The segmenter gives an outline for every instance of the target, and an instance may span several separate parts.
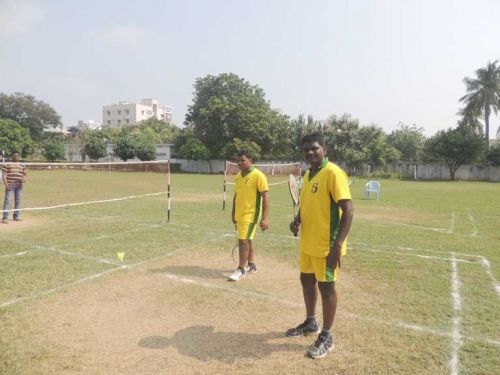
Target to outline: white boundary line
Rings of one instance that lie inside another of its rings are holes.
[[[11,239],[5,239],[8,241],[21,245],[29,246],[33,249],[37,250],[54,252],[62,255],[71,256],[100,263],[108,264],[116,266],[122,266],[122,264],[120,263],[101,258],[89,256],[78,253],[62,250],[52,247],[48,247],[22,241]]]
[[[25,251],[21,252],[11,254],[1,255],[0,258],[6,258],[11,257],[22,256],[28,253]]]
[[[456,219],[455,212],[453,209],[451,212],[450,224],[450,228],[448,232],[449,234],[454,233]]]
[[[460,294],[460,282],[459,280],[457,263],[455,259],[455,254],[451,252],[451,264],[452,268],[451,281],[451,285],[452,289],[451,294],[453,305],[452,332],[452,343],[451,358],[449,363],[451,375],[457,375],[459,371],[459,352],[463,344],[461,333],[461,320],[462,302]]]
[[[354,241],[349,241],[348,243],[355,245],[370,247],[380,248],[387,249],[395,249],[411,251],[419,251],[432,253],[437,254],[445,254],[450,255],[449,251],[443,251],[427,249],[416,248],[399,246],[387,245],[375,245],[362,242]],[[485,259],[485,256],[475,254],[459,253],[459,255],[465,257],[469,257],[481,259]]]
[[[500,298],[500,284],[496,279],[492,272],[491,271],[491,267],[490,263],[486,258],[482,257],[481,262],[481,264],[492,281],[493,287],[497,293],[499,298]]]
[[[475,224],[474,219],[471,213],[469,208],[467,209],[468,213],[468,216],[472,226],[473,230],[471,234],[468,236],[475,237],[476,237],[478,233],[477,228]]]
[[[447,258],[432,256],[425,255],[400,252],[396,251],[380,250],[369,249],[355,248],[351,247],[352,250],[363,251],[365,252],[384,253],[400,255],[416,257],[420,258],[436,260],[451,261],[470,263],[480,264],[480,261],[474,261],[462,259],[448,258]]]
[[[108,273],[114,272],[114,271],[126,268],[125,266],[118,267],[106,270],[100,273],[94,274],[90,276],[80,279],[70,283],[65,284],[61,286],[46,290],[39,293],[30,295],[25,297],[17,298],[0,304],[0,308],[2,308],[22,302],[28,300],[32,300],[59,291],[63,290],[66,288],[86,282],[86,281],[95,279],[100,277]]]
[[[140,198],[150,196],[155,196],[168,193],[165,191],[160,192],[144,194],[140,195],[135,195],[124,197],[109,199],[105,200],[89,201],[73,203],[63,204],[59,205],[42,207],[24,208],[4,210],[0,210],[0,212],[26,211],[46,210],[60,208],[92,204],[104,203],[120,201],[131,199]]]
[[[205,282],[202,282],[175,274],[165,272],[161,274],[168,279],[173,281],[218,290],[220,290],[236,294],[246,297],[252,297],[278,303],[287,306],[299,308],[303,308],[303,303],[296,303],[271,295],[223,286]],[[404,328],[404,329],[422,332],[444,337],[453,337],[453,333],[445,332],[427,327],[414,324],[397,321],[390,321],[367,317],[356,314],[339,312],[339,318],[343,315],[366,321],[388,326]],[[500,341],[497,341],[487,338],[468,336],[460,336],[463,338],[472,341],[486,342],[493,345],[500,347]]]

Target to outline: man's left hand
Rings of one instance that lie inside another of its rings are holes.
[[[267,230],[269,227],[268,219],[262,219],[260,223],[260,226],[263,231]]]
[[[341,245],[335,244],[330,248],[330,252],[327,256],[326,262],[327,266],[334,269],[341,266]]]

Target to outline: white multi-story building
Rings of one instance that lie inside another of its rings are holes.
[[[173,107],[166,105],[159,105],[157,100],[149,98],[147,99],[142,99],[140,103],[120,102],[119,103],[103,107],[103,127],[118,128],[124,126],[131,125],[153,117],[161,121],[167,122],[171,122],[172,118],[172,113]]]
[[[79,131],[83,132],[85,130],[92,130],[99,129],[101,126],[101,124],[97,123],[92,120],[88,120],[86,121],[82,120],[78,120],[77,124],[74,128]]]

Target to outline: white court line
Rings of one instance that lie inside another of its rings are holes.
[[[26,211],[46,210],[51,209],[70,207],[75,206],[103,203],[120,201],[151,196],[155,196],[165,194],[168,192],[163,190],[163,192],[151,193],[139,195],[134,195],[125,197],[109,199],[105,200],[89,201],[73,203],[63,204],[59,205],[42,207],[24,208],[4,210],[0,210],[0,212]]]
[[[368,221],[374,224],[375,225],[387,226],[391,226],[395,225],[404,226],[425,230],[435,231],[435,232],[448,234],[451,233],[449,229],[445,228],[425,227],[427,226],[413,224],[398,222],[382,220],[378,220],[374,221],[369,219],[360,219],[363,220]]]
[[[117,266],[121,266],[121,263],[116,262],[101,258],[97,257],[87,256],[80,253],[71,252],[63,250],[58,249],[53,247],[47,247],[27,242],[11,239],[10,238],[5,240],[18,244],[31,247],[32,249],[44,251],[49,251],[64,255],[71,256],[87,260],[95,261],[95,262],[113,265]]]
[[[11,257],[22,256],[28,253],[25,250],[24,252],[20,252],[11,254],[1,255],[0,258],[6,258]]]
[[[453,209],[451,213],[450,224],[450,228],[448,232],[449,233],[453,233],[454,231],[456,218],[455,216],[455,212]]]
[[[459,352],[463,344],[461,333],[461,318],[462,302],[460,294],[460,283],[458,275],[458,270],[457,263],[455,259],[455,254],[451,253],[452,260],[451,261],[452,270],[451,279],[451,285],[452,289],[451,293],[453,305],[452,334],[452,343],[451,358],[449,363],[451,375],[457,375],[459,368]]]
[[[478,264],[481,262],[477,261],[466,260],[464,259],[446,258],[426,255],[403,252],[394,251],[382,250],[369,249],[355,248],[351,247],[351,249],[355,250],[368,252],[383,253],[393,254],[406,256],[410,256],[427,259],[437,260],[450,261],[454,260],[452,261],[467,263],[473,263]]]
[[[118,270],[126,268],[126,266],[122,266],[114,268],[80,279],[75,281],[58,287],[46,290],[36,294],[31,295],[24,297],[14,299],[0,304],[0,308],[2,308],[22,302],[27,300],[31,300],[36,299],[42,296],[50,294],[64,289],[74,285],[80,284],[84,282],[98,278],[108,273]]]
[[[471,234],[469,235],[472,237],[476,237],[478,232],[477,233],[477,228],[475,224],[474,219],[471,213],[470,214],[470,209],[467,209],[468,213],[468,216],[473,228],[473,230]]]
[[[497,294],[500,299],[500,284],[496,279],[492,272],[491,271],[491,267],[490,263],[486,258],[482,257],[481,262],[481,264],[492,281],[493,287],[497,293]]]
[[[304,307],[303,303],[292,302],[272,295],[255,292],[251,292],[246,290],[223,286],[210,283],[197,281],[189,278],[166,272],[161,275],[163,275],[170,280],[187,284],[191,284],[196,286],[200,286],[211,289],[220,290],[240,295],[244,297],[252,297],[273,302],[279,303],[286,306],[300,308]],[[422,332],[444,337],[453,337],[452,333],[442,331],[423,326],[397,321],[391,321],[367,317],[351,313],[344,313],[341,311],[338,313],[339,317],[346,316],[383,325],[388,325],[394,327],[398,327],[410,330]],[[492,340],[488,338],[468,336],[462,336],[462,338],[472,341],[485,342],[500,347],[500,341]]]
[[[460,253],[459,255],[463,257],[467,257],[478,258],[478,261],[473,261],[462,259],[455,259],[456,262],[471,263],[480,264],[485,270],[485,271],[490,278],[492,282],[492,286],[500,299],[500,284],[493,274],[491,270],[491,265],[487,258],[481,255],[467,254]],[[435,251],[434,250],[418,249],[406,247],[399,247],[383,245],[371,245],[364,243],[358,242],[354,242],[354,246],[350,246],[350,249],[354,249],[362,251],[377,252],[377,250],[361,249],[355,247],[358,246],[370,247],[370,246],[388,249],[392,248],[405,250],[412,251],[419,251],[435,253],[442,253],[449,254],[449,252]],[[426,256],[418,254],[407,253],[403,253],[392,251],[385,251],[388,253],[402,255],[411,255],[423,258],[426,258]],[[448,258],[430,257],[428,258],[432,259],[451,260]]]
[[[362,242],[356,241],[352,241],[347,244],[351,243],[354,245],[358,245],[367,247],[371,247],[389,249],[395,249],[412,251],[427,252],[437,254],[445,254],[449,255],[449,251],[442,251],[426,249],[406,247],[401,246],[383,245],[374,245]],[[460,256],[467,257],[477,258],[480,259],[484,259],[484,256],[480,255],[463,253],[460,253]]]

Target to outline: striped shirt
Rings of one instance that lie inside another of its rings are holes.
[[[4,164],[2,167],[2,176],[5,182],[6,181],[8,185],[23,185],[26,174],[26,166],[22,164],[16,163],[11,163],[9,164]]]

